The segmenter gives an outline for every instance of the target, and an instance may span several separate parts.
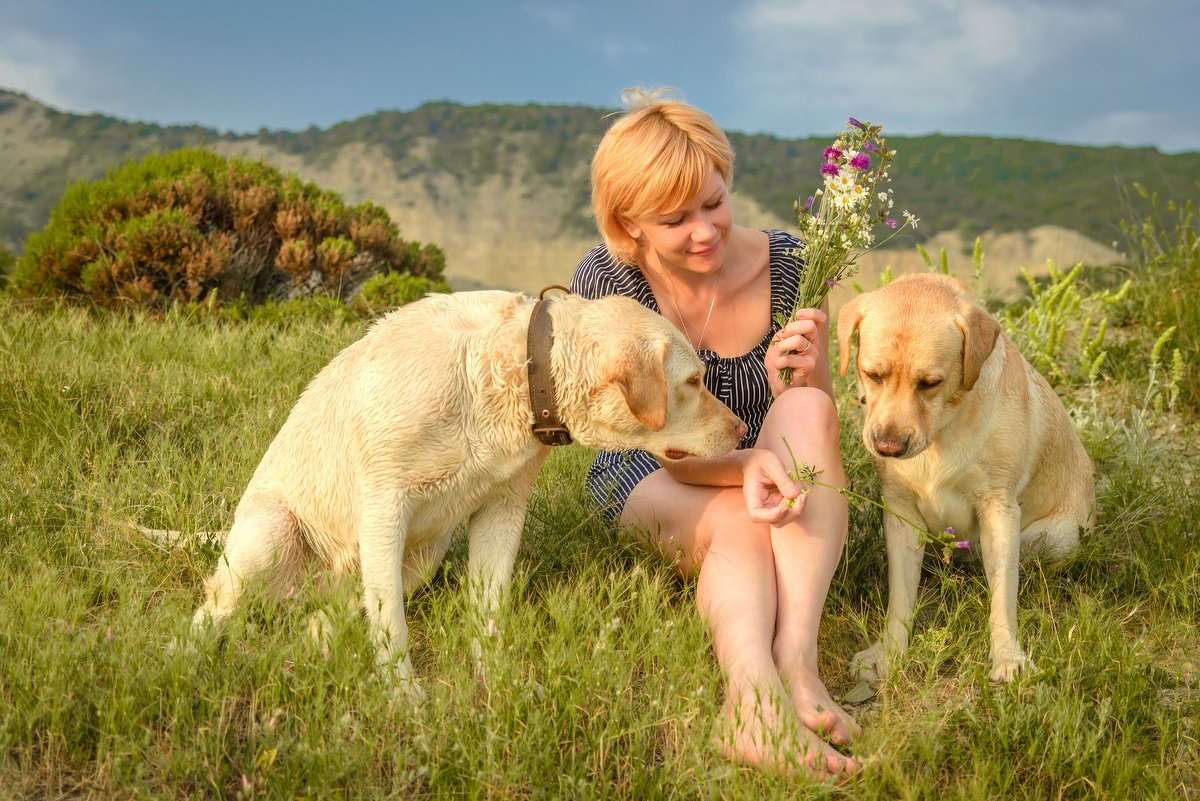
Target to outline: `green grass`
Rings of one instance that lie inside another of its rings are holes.
[[[689,584],[589,512],[580,485],[590,454],[577,446],[555,450],[536,487],[501,647],[489,656],[487,686],[474,680],[465,623],[464,545],[457,543],[433,584],[408,604],[415,662],[429,700],[417,711],[398,705],[374,673],[365,627],[356,615],[334,616],[334,640],[326,653],[307,634],[306,617],[315,607],[340,608],[325,591],[303,591],[282,605],[256,597],[232,620],[226,639],[187,654],[167,647],[184,630],[218,552],[208,544],[165,552],[140,539],[129,522],[194,531],[224,527],[252,470],[305,383],[331,356],[362,333],[361,324],[298,319],[287,325],[113,316],[60,307],[34,309],[0,300],[0,575],[0,798],[444,798],[1199,799],[1200,503],[1190,491],[1200,460],[1192,451],[1198,409],[1183,405],[1155,415],[1126,405],[1145,396],[1146,375],[1122,366],[1119,380],[1069,394],[1098,474],[1098,524],[1079,555],[1057,572],[1035,563],[1024,570],[1020,600],[1021,638],[1042,672],[1001,688],[987,682],[986,584],[979,564],[929,562],[912,649],[873,702],[853,709],[866,733],[854,751],[871,765],[862,779],[836,789],[730,765],[714,751],[712,722],[721,701],[720,678]],[[866,508],[852,512],[850,545],[831,589],[821,638],[823,675],[835,695],[852,686],[847,663],[881,627],[886,589],[879,512]],[[851,387],[843,383],[844,453],[854,490],[877,495],[879,485],[863,455]],[[1120,340],[1121,354],[1145,359],[1150,340]],[[1143,276],[1137,303],[1155,292]]]

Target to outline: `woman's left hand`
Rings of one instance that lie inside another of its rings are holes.
[[[825,352],[828,328],[828,316],[822,309],[807,308],[798,310],[791,321],[778,331],[765,355],[764,362],[770,387],[775,398],[791,387],[807,385],[809,377],[817,370]],[[778,374],[785,368],[792,368],[791,382],[785,385]]]
[[[774,525],[783,525],[791,522],[799,517],[804,508],[806,496],[796,482],[792,480],[778,455],[768,449],[754,448],[743,469],[743,492],[748,514],[752,521]]]

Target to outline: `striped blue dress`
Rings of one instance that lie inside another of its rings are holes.
[[[742,355],[724,358],[708,348],[697,351],[706,366],[705,383],[708,389],[747,424],[748,432],[738,448],[746,448],[754,445],[772,398],[763,361],[772,338],[778,330],[776,314],[789,314],[796,297],[799,277],[793,252],[800,242],[784,231],[768,230],[771,292],[771,321],[768,331],[753,349]],[[638,483],[661,466],[653,456],[643,451],[612,452],[600,451],[587,472],[586,487],[597,506],[609,521],[618,519],[629,494]],[[630,297],[659,314],[661,310],[651,289],[640,270],[620,263],[602,243],[589,252],[576,267],[570,288],[573,293],[589,299],[617,294]]]

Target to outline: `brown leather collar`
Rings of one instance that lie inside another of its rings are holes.
[[[570,444],[572,440],[570,433],[558,416],[553,378],[550,367],[550,357],[553,340],[553,321],[550,315],[545,294],[548,290],[557,289],[569,292],[566,288],[558,285],[550,285],[542,289],[530,317],[527,339],[527,370],[530,401],[534,416],[532,431],[535,437],[545,445],[554,446]]]

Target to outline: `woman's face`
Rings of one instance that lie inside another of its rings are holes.
[[[727,187],[724,178],[714,169],[701,191],[682,208],[629,223],[629,233],[636,239],[641,235],[645,237],[643,254],[645,258],[656,260],[664,266],[700,273],[712,273],[724,263],[732,219]]]

